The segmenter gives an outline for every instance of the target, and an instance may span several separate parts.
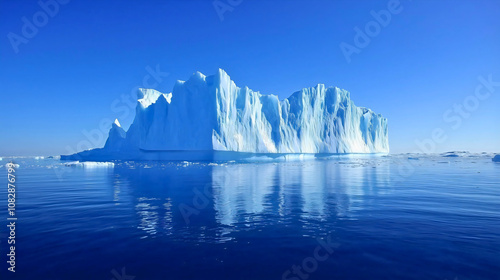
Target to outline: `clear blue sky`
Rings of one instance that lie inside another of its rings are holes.
[[[368,107],[388,118],[391,152],[410,152],[418,149],[415,141],[430,138],[434,129],[441,128],[448,138],[435,146],[437,151],[460,150],[500,152],[500,86],[488,98],[479,101],[478,107],[459,125],[454,111],[447,116],[454,121],[445,122],[443,113],[473,96],[480,76],[500,82],[500,1],[436,1],[400,0],[400,13],[392,14],[391,21],[347,62],[339,46],[343,42],[354,46],[355,26],[364,29],[373,18],[370,12],[386,9],[389,1],[290,1],[245,0],[224,13],[222,22],[211,1],[180,0],[176,1],[93,1],[73,0],[59,7],[59,11],[37,30],[35,35],[19,45],[16,54],[9,38],[10,31],[22,37],[23,16],[33,23],[33,16],[43,9],[34,1],[2,0],[0,6],[0,102],[0,156],[15,155],[46,155],[67,153],[66,146],[74,147],[85,138],[81,131],[97,129],[102,118],[114,119],[118,114],[110,108],[114,100],[143,84],[147,66],[170,73],[155,89],[170,93],[176,79],[184,80],[197,70],[209,75],[221,68],[226,70],[239,87],[246,86],[266,94],[276,94],[283,99],[299,89],[320,83],[347,89],[358,106]],[[120,120],[125,128],[130,124],[132,116]]]

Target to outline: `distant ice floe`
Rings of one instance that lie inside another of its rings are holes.
[[[88,161],[84,162],[74,161],[72,162],[68,162],[63,164],[66,166],[76,167],[95,168],[100,168],[102,167],[107,168],[111,168],[115,166],[116,165],[112,162],[94,162]]]
[[[451,152],[442,153],[441,156],[444,157],[460,157],[469,156],[470,154],[470,152],[466,151],[449,151]]]
[[[496,155],[492,158],[493,163],[494,162],[500,162],[500,154],[498,154]]]
[[[42,156],[35,156],[34,159],[36,160],[40,160],[45,158]]]

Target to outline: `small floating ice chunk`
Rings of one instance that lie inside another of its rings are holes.
[[[194,164],[195,163],[187,161],[183,161],[178,165],[182,167],[187,167]]]
[[[44,157],[42,156],[36,156],[35,159],[36,160],[44,159]]]
[[[81,165],[82,163],[84,167],[88,167],[92,168],[97,167],[114,167],[115,164],[112,162],[82,162]]]
[[[212,162],[207,164],[209,165],[207,166],[225,166],[225,164],[223,163],[218,163]]]
[[[69,162],[65,163],[65,166],[80,167],[91,168],[106,167],[106,168],[110,167],[114,167],[115,164],[112,162],[89,162],[91,161],[83,162],[75,161],[73,162]]]
[[[496,155],[492,158],[493,163],[494,162],[500,162],[500,154],[498,154]]]

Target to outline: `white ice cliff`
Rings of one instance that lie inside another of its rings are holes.
[[[148,159],[188,159],[194,157],[213,157],[215,153],[237,156],[243,154],[279,154],[302,153],[318,154],[333,153],[385,153],[389,152],[387,120],[369,109],[355,106],[351,100],[349,92],[335,87],[326,87],[320,84],[315,87],[303,89],[280,101],[276,95],[264,95],[247,88],[239,88],[222,69],[216,74],[209,77],[197,72],[188,81],[177,81],[172,93],[164,94],[152,89],[140,89],[135,119],[126,133],[117,121],[113,124],[104,148],[84,151],[70,156],[63,156],[62,159],[90,160],[131,159],[141,160]]]

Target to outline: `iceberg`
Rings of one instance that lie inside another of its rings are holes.
[[[498,154],[496,155],[492,158],[493,163],[494,162],[500,162],[500,154]]]
[[[220,69],[215,75],[206,76],[197,71],[186,81],[177,81],[171,93],[162,93],[153,89],[139,89],[135,118],[127,132],[122,128],[117,119],[111,127],[108,138],[103,148],[92,149],[61,157],[65,160],[159,160],[224,159],[231,159],[261,155],[274,156],[286,154],[333,154],[356,153],[389,153],[387,119],[369,109],[355,106],[348,91],[334,87],[326,87],[322,84],[295,92],[288,98],[281,100],[275,95],[265,95],[245,87],[237,87],[224,70]]]

